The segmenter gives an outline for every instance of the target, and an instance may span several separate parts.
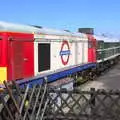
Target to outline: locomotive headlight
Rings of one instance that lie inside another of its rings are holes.
[[[7,67],[0,67],[0,84],[2,84],[6,79],[7,81]]]

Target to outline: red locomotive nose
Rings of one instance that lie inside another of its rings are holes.
[[[2,40],[0,40],[0,49],[3,49],[1,50],[0,51],[0,55],[2,59],[0,61],[0,81],[3,82],[5,80],[15,80],[24,78],[28,77],[32,77],[34,74],[34,41],[33,43],[34,38],[33,34],[25,33],[7,32],[2,32],[1,31],[0,36],[2,36]]]
[[[96,40],[93,35],[89,34],[87,35],[88,37],[88,62],[96,62]]]

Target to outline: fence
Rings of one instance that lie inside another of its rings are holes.
[[[50,101],[50,102],[46,110],[47,112],[45,113],[47,113],[45,117],[47,120],[66,119],[78,120],[76,119],[83,120],[119,120],[120,118],[120,91],[111,91],[99,90],[95,91],[94,87],[93,89],[92,87],[90,91],[79,91],[78,89],[76,90],[71,91],[59,90],[54,90],[50,92],[56,94],[55,97],[51,97],[51,95],[50,93],[48,97]],[[61,101],[61,103],[55,102],[58,99],[62,100]],[[51,110],[53,111],[50,111]]]
[[[76,89],[69,91],[65,89],[59,89],[49,88],[46,84],[33,86],[33,88],[29,88],[29,86],[27,86],[23,89],[21,88],[13,82],[13,86],[10,86],[6,83],[5,82],[6,89],[4,92],[0,94],[0,120],[120,120],[120,91],[118,90],[112,91],[100,90],[96,90],[93,88],[90,89],[90,91],[81,91],[78,89]]]

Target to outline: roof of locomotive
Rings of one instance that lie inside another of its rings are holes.
[[[34,27],[26,25],[15,24],[11,23],[5,22],[0,21],[0,31],[5,32],[3,31],[8,32],[19,32],[32,33],[34,31],[38,31],[38,29]]]
[[[57,35],[72,36],[85,37],[86,35],[82,33],[75,33],[69,32],[62,30],[50,29],[42,27],[44,28],[38,28],[34,26],[26,25],[16,24],[5,22],[0,21],[0,31],[4,32],[2,31],[8,32],[6,31],[13,32],[22,32],[29,33],[40,34],[44,34]]]
[[[120,42],[120,39],[111,37],[107,37],[100,35],[102,36],[98,35],[94,35],[94,36],[98,42],[99,41],[110,42]]]

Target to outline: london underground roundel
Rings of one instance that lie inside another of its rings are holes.
[[[61,60],[63,65],[67,65],[68,61],[69,61],[70,53],[70,49],[68,41],[64,40],[62,43],[60,52]]]

